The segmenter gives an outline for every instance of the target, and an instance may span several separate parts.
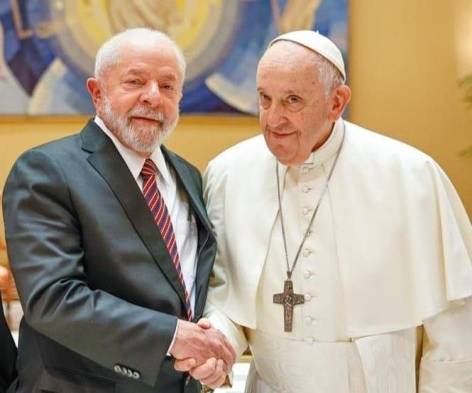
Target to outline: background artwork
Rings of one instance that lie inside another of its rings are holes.
[[[257,110],[257,97],[255,91],[255,74],[257,62],[270,40],[280,33],[293,30],[312,29],[328,36],[340,47],[347,61],[347,0],[92,0],[1,0],[0,6],[0,114],[84,114],[94,112],[85,85],[85,79],[93,74],[94,56],[101,43],[115,33],[131,27],[148,26],[168,33],[182,48],[189,63],[181,110],[185,113],[208,113],[217,112],[255,114]]]

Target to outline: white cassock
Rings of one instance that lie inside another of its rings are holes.
[[[262,136],[254,137],[229,149],[210,162],[205,177],[205,193],[209,214],[217,233],[218,251],[205,315],[228,337],[239,354],[249,345],[253,356],[246,392],[341,393],[472,393],[472,231],[469,219],[451,183],[439,167],[430,157],[407,145],[364,129],[340,119],[336,123],[331,137],[300,166],[287,168],[281,165],[280,177],[289,259],[291,264],[325,183],[337,151],[342,146],[338,162],[293,274],[294,292],[305,295],[305,303],[294,307],[293,332],[284,333],[283,306],[273,303],[273,294],[282,292],[286,269],[283,241],[278,210],[275,158],[269,151]]]

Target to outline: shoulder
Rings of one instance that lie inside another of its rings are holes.
[[[267,147],[263,136],[260,135],[241,142],[229,148],[210,161],[203,177],[205,196],[208,201],[212,200],[212,195],[217,194],[221,196],[225,194],[227,190],[231,190],[230,193],[241,195],[240,189],[243,184],[245,185],[245,194],[250,196],[249,188],[258,185],[262,185],[266,183],[260,179],[266,179],[268,175],[275,167],[275,159]]]
[[[15,162],[10,173],[17,171],[21,172],[26,169],[29,172],[34,173],[44,171],[46,172],[52,170],[53,167],[55,171],[61,172],[67,169],[69,163],[76,162],[81,150],[81,142],[79,133],[56,140],[37,146],[27,150],[20,155]]]
[[[430,156],[416,148],[403,142],[349,122],[345,122],[346,126],[346,145],[352,154],[354,159],[358,160],[360,163],[384,166],[388,167],[392,166],[402,167],[407,170],[411,168],[428,166],[432,164],[437,165]]]
[[[165,153],[169,158],[170,159],[179,164],[184,166],[190,170],[191,171],[195,172],[199,172],[198,168],[184,158],[178,154],[174,152],[163,146],[162,148]]]
[[[41,199],[44,204],[46,199],[68,201],[70,196],[70,184],[81,175],[76,169],[79,162],[80,146],[80,137],[75,135],[32,148],[23,153],[15,162],[6,180],[3,193],[3,199],[5,218],[8,213],[10,221],[14,220],[17,208],[22,203],[30,208]]]
[[[75,134],[70,136],[69,136],[40,145],[27,150],[20,155],[16,162],[17,163],[24,161],[33,160],[56,162],[60,165],[65,162],[73,160],[77,153],[81,151],[81,143],[80,134]]]
[[[174,168],[176,170],[180,173],[184,173],[194,181],[201,187],[201,174],[198,168],[185,159],[181,156],[165,147],[166,146],[162,146],[162,150],[164,155]]]
[[[261,134],[238,143],[230,147],[218,155],[210,161],[207,171],[216,171],[229,170],[236,167],[238,171],[253,167],[264,160],[271,157],[271,153],[268,149],[264,139]]]

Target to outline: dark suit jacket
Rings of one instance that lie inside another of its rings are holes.
[[[1,307],[1,293],[0,296],[0,393],[4,393],[15,378],[16,374],[15,368],[16,354],[16,347],[5,320],[3,312],[3,307]]]
[[[185,319],[185,302],[184,291],[162,238],[139,188],[113,143],[91,120],[81,133],[32,149],[21,156],[15,164],[7,180],[3,199],[7,249],[25,315],[20,327],[18,382],[17,392],[131,392],[135,393],[158,392],[195,392],[200,387],[196,382],[173,370],[173,360],[165,355],[172,340],[178,318]],[[197,223],[198,235],[195,321],[201,317],[206,297],[209,274],[212,268],[216,246],[201,196],[201,177],[196,168],[163,147],[164,155],[176,174],[179,189],[184,189]]]

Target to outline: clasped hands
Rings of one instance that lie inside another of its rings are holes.
[[[218,330],[212,327],[209,321],[205,319],[201,319],[197,324],[182,320],[178,321],[174,344],[169,353],[176,359],[174,367],[178,371],[185,372],[189,372],[192,377],[198,380],[203,384],[213,388],[219,387],[223,384],[235,361],[236,354],[233,348],[224,335]]]

